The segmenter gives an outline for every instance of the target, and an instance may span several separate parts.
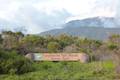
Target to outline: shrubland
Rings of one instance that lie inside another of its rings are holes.
[[[108,39],[104,41],[88,39],[86,38],[77,37],[64,34],[62,34],[57,36],[45,35],[47,36],[31,35],[24,35],[23,33],[19,32],[18,32],[5,31],[0,34],[0,80],[98,80],[111,80],[120,79],[119,72],[120,74],[120,35],[115,34],[111,35]],[[28,53],[76,53],[82,53],[80,52],[87,54],[90,58],[89,62],[84,64],[79,62],[35,62],[25,58],[24,56]]]

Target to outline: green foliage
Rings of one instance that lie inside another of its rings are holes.
[[[108,48],[111,50],[117,49],[119,47],[115,44],[111,43],[109,45],[108,43]]]
[[[109,37],[109,42],[120,45],[119,42],[120,44],[120,35],[116,34],[114,34]]]
[[[21,40],[20,45],[26,45],[26,47],[30,47],[31,45],[31,47],[40,46],[42,45],[43,47],[44,43],[44,38],[39,36],[33,35],[30,35],[26,36]]]
[[[107,61],[105,62],[94,62],[86,64],[83,64],[79,62],[45,62],[35,63],[34,66],[36,69],[36,71],[22,75],[18,76],[19,75],[1,75],[0,78],[2,80],[114,80],[115,75],[114,70],[114,65],[111,61]]]
[[[25,35],[20,32],[16,32],[6,31],[1,34],[0,38],[0,42],[2,42],[0,46],[1,47],[0,54],[0,80],[115,80],[115,67],[116,67],[111,61],[107,61],[109,57],[109,55],[116,63],[117,64],[119,64],[120,55],[114,53],[119,53],[120,51],[120,36],[118,35],[114,35],[110,37],[109,36],[109,40],[105,42],[103,41],[87,39],[87,38],[82,39],[82,38],[70,36],[64,34],[57,36],[45,36],[29,35]],[[79,62],[38,62],[33,62],[23,57],[25,56],[21,55],[19,55],[22,54],[32,52],[57,52],[65,52],[63,51],[70,52],[77,52],[75,53],[83,52],[89,55],[90,59],[91,62],[84,64],[83,64]],[[92,62],[96,60],[94,59],[99,60],[99,62]],[[18,54],[16,53],[18,52],[21,54]],[[15,75],[17,74],[22,74],[20,75]],[[118,59],[118,62],[115,60]],[[1,37],[2,35],[5,37]],[[107,59],[104,60],[104,57],[105,58]],[[110,56],[111,54],[113,55],[111,56]],[[101,62],[102,60],[104,61],[102,62]]]
[[[2,35],[0,33],[0,45],[2,42]]]
[[[0,74],[21,74],[32,71],[33,70],[32,66],[32,62],[26,59],[21,55],[19,55],[14,51],[6,52],[8,51],[0,51]]]
[[[48,52],[57,52],[59,49],[59,44],[56,42],[49,42],[47,46]]]
[[[61,36],[60,34],[57,38],[58,42],[59,41],[61,48],[65,48],[64,47],[72,44],[73,42],[74,44],[74,37],[63,34]]]
[[[95,79],[102,80],[114,80],[113,78],[114,72],[113,67],[114,67],[112,63],[105,62],[106,61],[109,60],[114,60],[115,64],[120,64],[119,62],[120,56],[119,51],[120,53],[120,35],[112,35],[110,36],[108,41],[91,40],[91,39],[69,36],[65,34],[64,34],[57,36],[47,36],[29,35],[25,35],[20,32],[18,32],[4,31],[0,36],[0,73],[3,74],[21,74],[25,73],[27,74],[19,76],[15,75],[10,75],[12,76],[6,75],[0,76],[0,80],[69,80],[97,80]],[[76,53],[83,52],[89,55],[91,63],[85,64],[81,64],[78,62],[55,62],[57,63],[51,62],[42,62],[39,64],[34,63],[34,65],[30,60],[23,58],[25,57],[20,54],[32,53],[34,52],[38,53],[39,52],[45,53],[43,52],[57,52],[70,52],[68,53],[74,52]],[[96,60],[103,61],[104,61],[103,63],[101,62],[92,62]],[[32,72],[31,71],[33,70],[33,65],[36,70],[37,71]],[[30,72],[32,73],[26,73],[28,72]]]
[[[2,32],[1,36],[2,34],[2,45],[3,49],[11,50],[12,49],[16,49],[19,45],[19,41],[25,36],[20,32],[13,32],[9,31],[6,31]]]
[[[120,35],[116,34],[114,34],[109,37],[114,38],[119,38],[120,36]]]
[[[42,48],[44,48],[44,46],[46,43],[44,41],[44,37],[42,37],[35,35],[28,35],[23,38],[21,40],[19,44],[20,48],[24,49],[26,53],[27,52],[37,52],[41,51]]]
[[[102,41],[96,40],[91,40],[86,38],[84,39],[79,39],[76,41],[76,45],[80,47],[81,49],[86,50],[91,49],[89,50],[93,51],[97,49],[102,45]]]

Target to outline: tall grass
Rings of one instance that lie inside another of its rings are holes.
[[[34,70],[34,72],[26,73],[22,75],[2,75],[0,76],[0,80],[114,80],[115,76],[114,68],[115,68],[114,64],[110,61],[107,61],[103,62],[95,62],[83,64],[79,62],[44,62],[34,63],[35,72]]]

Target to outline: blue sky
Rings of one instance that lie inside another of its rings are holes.
[[[56,28],[61,28],[61,24],[62,25],[67,22],[71,20],[81,19],[89,17],[99,16],[103,16],[112,17],[117,15],[118,17],[119,15],[119,11],[120,11],[118,7],[119,7],[119,0],[0,0],[0,23],[2,26],[0,26],[0,29],[8,29],[8,30],[20,28],[21,30],[21,26],[27,30],[27,33],[31,33],[33,34],[42,32],[48,30]],[[6,26],[3,26],[4,24]]]

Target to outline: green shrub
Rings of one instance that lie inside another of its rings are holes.
[[[108,48],[111,50],[117,49],[119,47],[115,44],[111,43],[109,45],[108,43]]]
[[[23,57],[25,56],[19,55],[14,51],[9,51],[11,52],[5,51],[1,51],[0,54],[0,74],[21,74],[32,71],[33,70],[32,63],[31,61],[25,58]]]

